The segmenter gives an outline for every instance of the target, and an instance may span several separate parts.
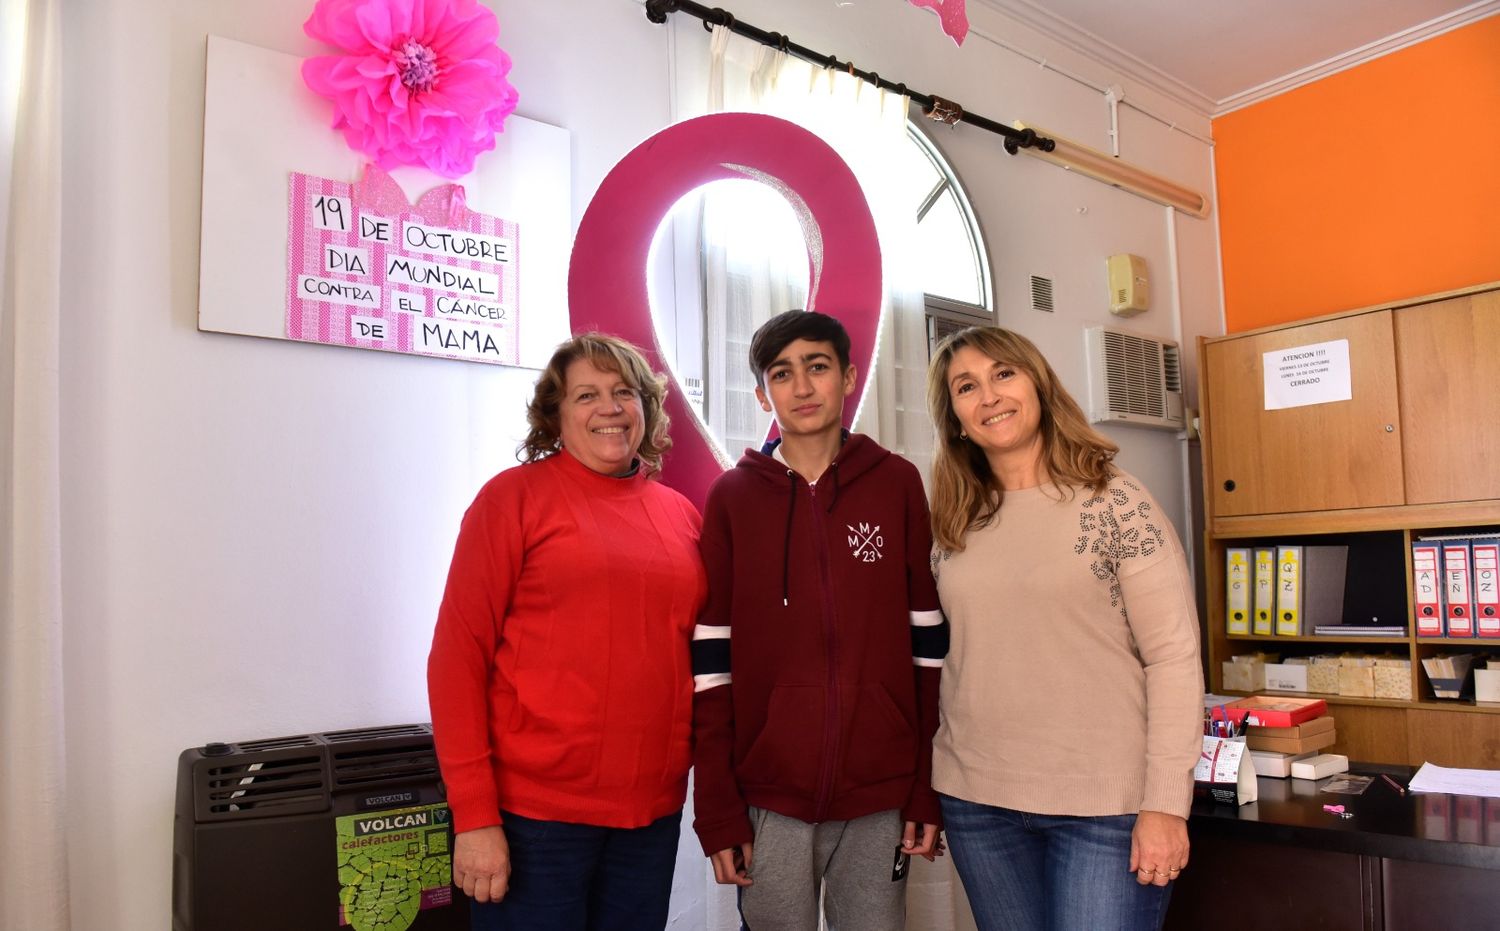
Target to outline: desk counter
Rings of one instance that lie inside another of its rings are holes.
[[[1175,887],[1167,928],[1344,928],[1366,930],[1444,927],[1445,931],[1500,928],[1500,871],[1500,844],[1500,800],[1463,796],[1402,794],[1378,776],[1382,771],[1404,785],[1411,769],[1354,765],[1351,772],[1377,776],[1362,795],[1336,795],[1322,791],[1329,781],[1258,778],[1259,801],[1237,807],[1196,800],[1188,827],[1193,846],[1189,866]],[[1344,818],[1324,810],[1323,805],[1343,805],[1352,817]]]

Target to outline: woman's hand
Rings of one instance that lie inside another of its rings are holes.
[[[508,843],[501,825],[494,825],[458,833],[455,838],[453,858],[453,883],[475,902],[500,902],[507,893],[510,871],[510,861]]]
[[[1132,834],[1130,868],[1141,885],[1153,884],[1161,887],[1178,878],[1188,862],[1189,844],[1185,819],[1161,812],[1143,810],[1139,813]]]

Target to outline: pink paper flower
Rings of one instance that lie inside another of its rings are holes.
[[[474,0],[319,0],[303,28],[309,36],[345,50],[345,54],[310,57],[302,63],[302,75],[309,89],[335,102],[334,128],[342,131],[350,147],[371,157],[384,170],[403,165],[421,165],[449,178],[471,172],[476,155],[494,148],[494,137],[516,105],[518,94],[506,79],[512,61],[496,44],[499,29],[495,14]]]

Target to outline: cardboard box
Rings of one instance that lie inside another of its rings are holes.
[[[1264,669],[1264,682],[1262,689],[1273,691],[1308,692],[1308,679],[1309,665],[1303,664],[1282,663],[1284,664],[1265,664]]]
[[[1369,665],[1359,665],[1353,664],[1341,665],[1338,674],[1339,695],[1345,697],[1354,697],[1371,698],[1375,697],[1374,665],[1372,660]]]
[[[1374,670],[1374,698],[1404,700],[1409,701],[1413,699],[1412,682],[1410,660],[1377,660]]]
[[[1280,696],[1252,696],[1229,704],[1224,708],[1231,721],[1237,722],[1249,715],[1251,726],[1290,727],[1327,714],[1327,701],[1315,698],[1296,698]],[[1221,714],[1218,708],[1212,712],[1216,718]]]
[[[1347,757],[1337,754],[1321,754],[1316,756],[1293,763],[1291,767],[1292,778],[1313,780],[1320,779],[1340,773],[1347,772],[1349,764]]]
[[[1231,691],[1258,691],[1266,688],[1266,664],[1256,661],[1243,662],[1227,661],[1222,663],[1222,688]]]
[[[1247,734],[1246,742],[1252,751],[1268,751],[1296,755],[1312,753],[1329,747],[1337,742],[1336,730],[1329,730],[1324,732],[1302,737],[1291,738],[1259,737]]]
[[[1500,702],[1500,669],[1488,668],[1474,670],[1475,690],[1476,701],[1493,702]],[[1499,799],[1496,804],[1500,804]]]
[[[1248,736],[1256,737],[1300,739],[1334,731],[1335,727],[1335,719],[1330,715],[1324,715],[1300,724],[1287,727],[1250,726],[1247,732]]]
[[[1307,691],[1313,693],[1338,694],[1338,671],[1340,667],[1338,657],[1324,656],[1313,657],[1308,669],[1307,676]]]
[[[1312,754],[1292,754],[1252,749],[1250,753],[1257,776],[1266,776],[1276,778],[1288,778],[1290,774],[1290,767],[1292,762],[1309,758]]]

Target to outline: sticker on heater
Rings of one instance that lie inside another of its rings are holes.
[[[405,931],[412,926],[421,910],[448,905],[452,902],[451,826],[448,806],[442,804],[365,812],[336,818],[336,834],[340,891],[340,926],[351,926],[357,931]]]

